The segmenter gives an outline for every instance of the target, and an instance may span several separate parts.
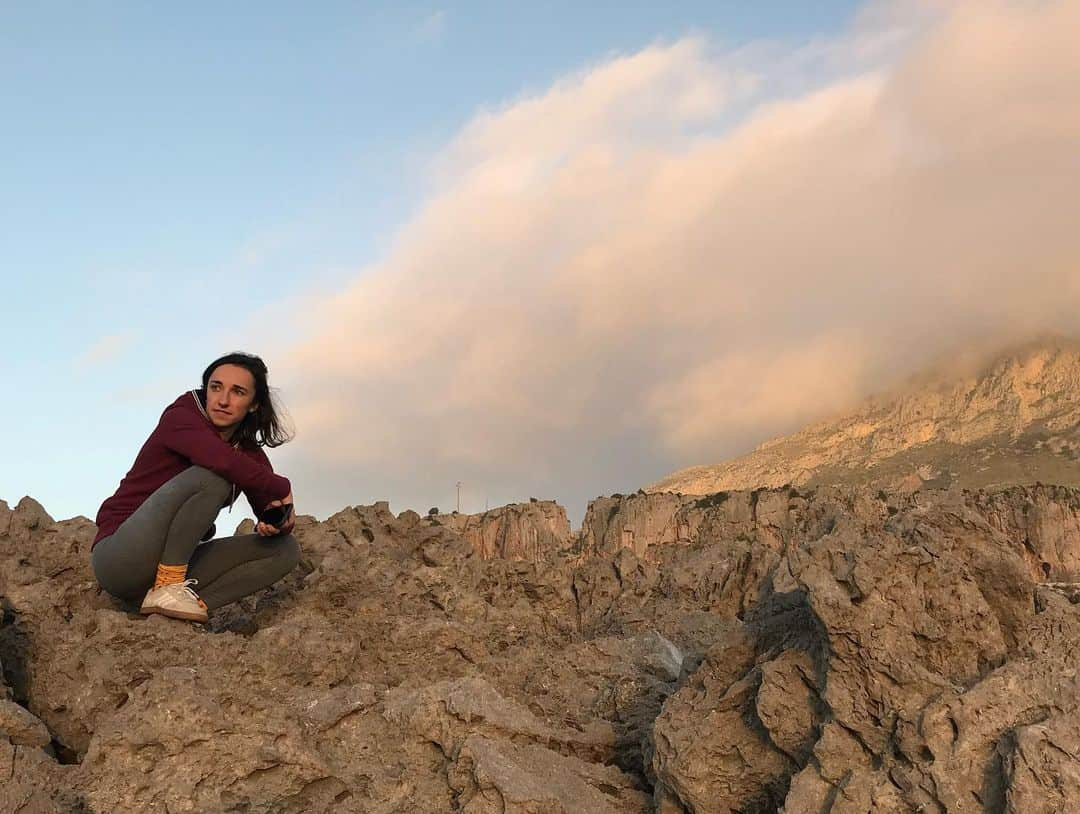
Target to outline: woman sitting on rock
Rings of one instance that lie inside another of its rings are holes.
[[[274,473],[262,446],[276,447],[290,440],[270,395],[266,366],[258,356],[233,352],[212,362],[202,374],[202,388],[184,393],[168,406],[114,495],[103,502],[96,518],[98,533],[92,545],[91,564],[99,584],[112,595],[132,602],[141,599],[141,613],[205,622],[208,610],[233,602],[284,577],[299,561],[299,546],[291,533],[294,522],[291,482]],[[253,534],[212,539],[216,514],[227,504],[230,510],[240,488],[259,520]]]

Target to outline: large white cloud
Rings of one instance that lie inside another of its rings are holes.
[[[958,343],[1003,342],[1045,329],[1074,333],[1080,297],[1080,56],[1069,33],[1080,30],[1080,2],[987,2],[933,6],[937,17],[920,29],[928,4],[876,6],[842,42],[809,44],[800,56],[767,64],[768,47],[716,54],[704,40],[690,39],[617,58],[559,82],[546,92],[476,116],[434,162],[431,196],[381,263],[359,271],[347,289],[307,304],[301,339],[276,366],[302,435],[283,458],[309,511],[390,496],[397,508],[450,504],[456,480],[465,481],[466,509],[531,495],[558,497],[578,512],[593,494],[635,488],[677,467],[724,458],[844,406]],[[824,78],[814,87],[791,66]]]

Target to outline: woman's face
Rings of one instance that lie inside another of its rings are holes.
[[[217,428],[223,430],[239,424],[249,412],[253,412],[257,407],[255,401],[255,383],[253,375],[246,369],[237,365],[224,364],[217,367],[211,374],[207,385],[206,404],[206,411],[212,422]]]

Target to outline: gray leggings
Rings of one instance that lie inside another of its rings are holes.
[[[91,563],[98,582],[109,593],[124,600],[139,601],[154,583],[158,564],[188,564],[188,577],[198,580],[194,588],[210,609],[218,608],[274,583],[290,572],[299,561],[300,547],[291,533],[266,538],[255,534],[218,538],[200,545],[199,541],[230,496],[231,486],[224,478],[203,467],[192,466],[161,486],[111,535],[102,539],[92,548]]]

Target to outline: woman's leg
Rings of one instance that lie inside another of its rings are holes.
[[[249,534],[212,540],[197,547],[189,562],[188,576],[198,580],[195,588],[209,609],[215,609],[272,584],[287,575],[299,562],[300,554],[299,544],[291,534],[263,537],[256,534]]]
[[[187,566],[201,537],[213,522],[229,495],[230,485],[224,478],[202,467],[192,466],[162,485],[110,536],[98,542],[92,552],[92,565],[99,584],[112,595],[129,600],[139,600],[155,582],[159,564],[178,568]]]

